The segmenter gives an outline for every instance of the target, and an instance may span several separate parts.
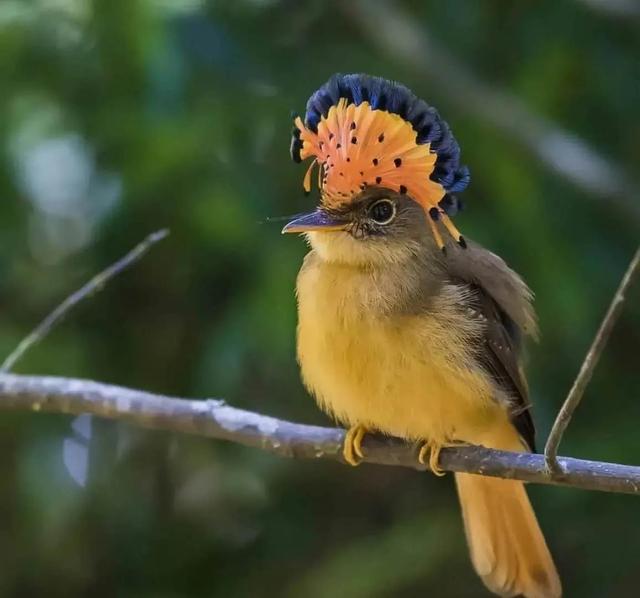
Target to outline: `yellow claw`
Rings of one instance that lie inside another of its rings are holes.
[[[345,437],[343,447],[343,455],[346,462],[353,466],[359,465],[364,457],[361,444],[363,439],[367,432],[367,429],[361,425],[355,425],[348,430]]]
[[[439,466],[439,457],[443,444],[432,441],[427,441],[421,447],[418,456],[419,463],[428,467],[434,475],[441,477],[445,475],[445,473]],[[428,460],[427,457],[427,452],[428,454]]]

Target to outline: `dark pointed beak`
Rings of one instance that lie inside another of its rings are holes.
[[[282,230],[282,234],[293,233],[301,233],[311,231],[338,231],[345,230],[349,223],[345,220],[330,214],[321,209],[315,211],[296,218],[287,224]]]

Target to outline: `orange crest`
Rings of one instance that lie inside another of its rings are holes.
[[[448,217],[457,211],[460,201],[452,193],[464,190],[469,180],[468,170],[459,163],[459,148],[448,127],[436,111],[400,84],[365,75],[335,75],[309,99],[305,120],[296,117],[291,150],[294,161],[314,158],[304,178],[304,189],[310,192],[313,167],[318,166],[318,183],[323,204],[332,208],[347,204],[368,187],[382,187],[408,196],[423,207],[438,245],[444,247],[436,222],[441,220],[448,232],[464,247],[464,241]]]
[[[317,134],[306,128],[299,117],[294,121],[300,132],[301,147],[300,158],[316,157],[305,177],[304,186],[307,193],[311,188],[311,171],[316,162],[320,169],[320,185],[323,202],[328,205],[344,204],[368,186],[380,186],[411,196],[427,210],[437,206],[446,193],[441,185],[429,179],[437,156],[429,151],[429,144],[417,145],[417,133],[409,123],[396,114],[381,110],[372,109],[368,101],[355,106],[342,97],[336,106],[330,108],[326,117],[322,117],[317,127]]]

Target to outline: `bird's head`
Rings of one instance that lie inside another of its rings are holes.
[[[371,188],[363,191],[351,201],[338,207],[320,206],[314,211],[294,219],[284,227],[283,233],[304,233],[315,250],[327,261],[363,265],[390,265],[397,264],[419,253],[425,246],[437,248],[427,226],[424,210],[408,196],[385,188]]]
[[[465,242],[448,217],[457,212],[460,203],[455,194],[463,190],[469,182],[468,169],[459,163],[459,148],[448,127],[436,111],[401,84],[370,76],[359,75],[335,75],[309,98],[304,121],[296,117],[290,153],[296,162],[313,157],[304,179],[304,189],[310,193],[314,166],[318,166],[318,186],[320,190],[320,204],[314,212],[295,219],[282,230],[286,233],[306,233],[314,247],[327,258],[340,261],[393,263],[417,250],[427,242],[443,248],[439,222],[463,247]]]

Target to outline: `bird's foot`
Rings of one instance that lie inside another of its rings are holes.
[[[418,456],[419,463],[423,465],[428,466],[433,474],[440,477],[444,476],[446,472],[439,467],[439,461],[440,453],[442,448],[453,448],[457,447],[468,446],[468,442],[460,441],[442,442],[428,441],[421,446]]]
[[[364,457],[361,444],[364,437],[368,430],[363,425],[356,425],[351,427],[350,427],[346,434],[343,445],[343,457],[347,463],[353,466],[359,465]]]
[[[439,456],[441,450],[445,444],[433,441],[426,441],[421,447],[418,456],[419,463],[429,467],[430,471],[436,476],[441,477],[445,475],[445,473],[439,466]]]

